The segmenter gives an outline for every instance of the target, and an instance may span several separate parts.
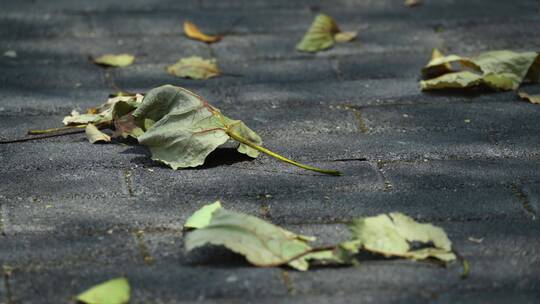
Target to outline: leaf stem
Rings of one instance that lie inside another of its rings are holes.
[[[28,135],[36,135],[54,133],[69,130],[75,129],[84,128],[86,127],[86,123],[82,125],[68,126],[56,128],[47,129],[39,130],[30,130],[28,131]]]
[[[336,170],[331,170],[323,169],[304,164],[295,161],[280,155],[267,149],[252,142],[244,138],[238,134],[227,128],[226,132],[231,138],[254,149],[280,160],[304,169],[326,174],[337,176],[343,175],[342,173]]]

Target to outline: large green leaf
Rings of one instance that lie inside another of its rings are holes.
[[[105,282],[95,286],[80,294],[76,298],[76,300],[87,304],[121,304],[128,303],[130,298],[130,287],[128,282],[126,278],[117,278]]]
[[[483,53],[471,58],[468,58],[455,55],[443,56],[433,56],[427,66],[423,68],[422,74],[429,79],[420,82],[423,90],[451,88],[465,88],[482,84],[497,90],[516,90],[524,80],[536,81],[540,80],[540,63],[537,52],[516,52],[505,50],[493,51]],[[456,71],[449,68],[441,68],[444,66],[448,66],[455,63],[459,63],[461,68]]]
[[[153,125],[145,130],[144,134],[138,137],[139,143],[149,147],[152,153],[152,159],[165,163],[174,169],[199,166],[203,164],[208,154],[224,143],[230,138],[228,132],[234,131],[246,137],[246,139],[255,144],[259,145],[263,142],[258,135],[239,121],[230,119],[225,116],[201,97],[183,88],[167,85],[153,89],[148,92],[140,106],[134,111],[133,115],[140,128],[146,128],[145,120],[156,121]],[[242,145],[237,150],[252,157],[258,156],[259,152],[249,147]]]
[[[419,260],[431,257],[439,259],[446,262],[455,260],[455,255],[451,250],[451,243],[446,234],[441,228],[428,224],[422,224],[415,221],[411,218],[401,213],[392,213],[358,219],[348,226],[353,236],[352,240],[341,245],[346,248],[355,253],[362,249],[387,256],[396,256]],[[425,246],[420,249],[411,248],[411,242],[417,242],[421,243]]]
[[[244,255],[249,262],[255,265],[265,267],[286,264],[299,270],[307,270],[309,265],[305,256],[299,257],[303,254],[310,252],[312,248],[309,245],[306,237],[295,234],[265,221],[249,215],[234,212],[221,208],[217,208],[212,214],[210,222],[202,228],[189,233],[186,238],[185,242],[186,250],[189,251],[207,244],[222,245],[234,252]]]

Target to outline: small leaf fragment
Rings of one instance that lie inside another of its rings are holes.
[[[348,227],[353,235],[353,239],[343,245],[355,253],[360,249],[366,250],[386,256],[396,256],[419,260],[425,259],[431,257],[447,262],[455,260],[456,256],[451,250],[451,243],[446,234],[441,228],[428,224],[422,224],[415,221],[411,218],[401,213],[392,213],[357,219]],[[418,249],[412,249],[411,242],[419,242],[425,246]]]
[[[202,33],[196,25],[189,21],[185,21],[184,24],[184,33],[185,33],[187,37],[197,40],[209,43],[217,42],[217,41],[221,40],[222,37],[218,35],[209,35]]]
[[[334,37],[335,41],[338,42],[348,42],[353,40],[357,37],[358,33],[355,31],[347,31],[345,32],[340,32],[335,34]]]
[[[209,224],[188,234],[185,242],[186,250],[189,251],[207,244],[222,245],[234,252],[244,255],[249,262],[257,266],[266,267],[287,264],[292,267],[299,270],[307,270],[309,266],[308,262],[304,257],[294,258],[308,252],[312,249],[304,238],[286,230],[253,216],[243,214],[230,211],[223,208],[218,208],[212,214]]]
[[[404,5],[408,7],[412,7],[417,6],[422,4],[422,0],[405,0],[404,3]]]
[[[105,66],[114,67],[123,67],[131,65],[134,61],[136,57],[130,54],[106,54],[99,57],[93,59],[94,63]]]
[[[95,286],[78,295],[75,300],[88,304],[124,304],[129,302],[130,296],[130,287],[128,282],[126,278],[115,278]]]
[[[523,99],[528,101],[534,104],[540,104],[540,95],[531,95],[523,91],[518,91],[518,95]]]
[[[217,209],[222,208],[220,201],[215,202],[204,206],[189,217],[184,225],[184,228],[199,229],[209,225],[212,215]]]
[[[216,59],[204,59],[200,57],[196,56],[191,57],[183,58],[176,63],[168,67],[167,68],[167,72],[178,77],[190,78],[195,79],[207,79],[218,76],[222,73],[221,72],[217,65]]]
[[[336,22],[330,16],[323,14],[318,14],[315,18],[309,29],[305,34],[300,42],[296,46],[296,50],[304,52],[315,52],[332,47],[336,41],[341,42],[345,42],[353,40],[357,36],[357,32],[341,32]]]
[[[86,125],[85,132],[89,142],[93,144],[99,142],[110,142],[111,140],[110,136],[102,132],[94,125],[90,123]]]

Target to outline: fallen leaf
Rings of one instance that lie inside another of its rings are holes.
[[[200,57],[196,56],[191,57],[183,58],[176,63],[168,67],[167,68],[167,72],[178,77],[182,77],[196,79],[207,79],[218,76],[221,72],[218,67],[215,59],[204,59]]]
[[[116,102],[113,108],[112,115],[113,123],[115,128],[114,137],[121,137],[125,138],[130,137],[136,138],[140,136],[144,133],[143,129],[139,127],[136,123],[134,118],[132,114],[140,104],[140,101],[134,100],[124,101],[126,100],[121,100]]]
[[[16,58],[18,55],[16,51],[14,50],[7,50],[9,51],[5,51],[3,55],[10,58]]]
[[[465,88],[474,86],[478,85],[482,83],[482,76],[472,72],[468,71],[461,71],[443,75],[429,80],[421,81],[420,85],[423,90],[441,89],[454,88]]]
[[[394,256],[420,260],[432,257],[447,262],[455,260],[456,256],[451,250],[451,243],[443,229],[429,224],[422,224],[415,221],[411,218],[401,213],[390,213],[371,217],[367,217],[354,220],[349,226],[349,228],[353,236],[352,240],[342,244],[341,247],[347,249],[353,253],[357,253],[360,249],[387,256]],[[412,242],[423,243],[422,249],[414,249],[411,245]]]
[[[540,64],[538,53],[534,52],[516,52],[504,50],[483,53],[471,58],[461,57],[456,55],[452,55],[432,58],[422,72],[428,79],[421,81],[421,88],[425,90],[451,88],[463,88],[481,85],[485,85],[493,89],[502,90],[516,90],[524,80],[536,81],[540,80],[538,71]],[[453,71],[446,67],[455,63],[461,65],[461,69],[457,71]],[[442,73],[442,75],[432,78],[434,76]]]
[[[135,56],[128,54],[107,54],[93,59],[94,63],[105,66],[114,67],[123,67],[131,65],[134,62]]]
[[[482,243],[484,239],[485,238],[481,238],[469,237],[468,240],[475,243]]]
[[[405,6],[412,7],[417,6],[422,4],[422,1],[420,0],[405,0],[404,3]]]
[[[184,25],[184,33],[185,33],[187,37],[197,40],[209,43],[211,43],[219,41],[222,37],[218,35],[209,35],[202,33],[196,25],[191,22],[185,20]]]
[[[82,302],[88,304],[121,304],[128,303],[130,298],[130,287],[128,282],[126,278],[117,278],[105,282],[95,286],[78,295],[76,298],[77,301]]]
[[[430,62],[423,70],[422,68],[422,73],[424,77],[431,78],[447,73],[452,72],[452,65],[449,63],[438,63],[439,61],[445,59],[439,59],[445,57],[443,53],[439,49],[433,48]]]
[[[102,132],[94,125],[90,123],[86,125],[85,132],[89,142],[93,144],[97,142],[110,142],[111,140],[110,136]]]
[[[203,207],[197,211],[187,219],[186,223],[184,224],[184,228],[195,229],[203,228],[209,224],[211,219],[212,215],[217,209],[222,208],[220,201],[217,201],[212,204],[207,205]]]
[[[412,218],[400,213],[383,214],[376,216],[356,219],[349,226],[352,238],[347,241],[334,245],[314,248],[310,244],[315,238],[293,233],[256,217],[226,210],[219,203],[215,202],[200,209],[191,216],[185,226],[197,229],[187,234],[185,244],[187,252],[208,244],[221,245],[246,257],[248,261],[254,265],[264,267],[287,265],[302,271],[309,269],[309,262],[314,262],[318,264],[357,264],[356,256],[361,250],[390,257],[399,257],[417,260],[436,258],[445,262],[454,261],[456,257],[451,248],[451,243],[446,234],[441,228],[428,224],[417,223]],[[422,247],[416,247],[418,243],[422,243]]]
[[[144,130],[144,134],[138,137],[139,143],[149,147],[152,154],[152,159],[164,163],[174,169],[199,166],[203,164],[208,154],[231,138],[240,143],[237,150],[242,153],[254,158],[262,152],[281,160],[305,169],[327,174],[337,175],[341,174],[334,170],[325,170],[298,163],[277,154],[261,146],[262,142],[260,137],[240,120],[233,120],[227,117],[201,97],[183,88],[170,85],[166,85],[151,90],[147,94],[142,103],[133,113],[137,125]]]
[[[234,252],[244,255],[249,262],[257,266],[266,267],[287,264],[292,267],[299,270],[307,270],[309,265],[305,257],[301,258],[300,256],[312,250],[305,237],[300,236],[265,221],[249,215],[229,211],[223,208],[217,208],[212,214],[209,223],[202,228],[189,233],[186,237],[185,244],[186,250],[189,251],[207,244],[222,245]]]
[[[540,104],[540,95],[531,95],[523,91],[518,91],[518,95],[523,99],[528,101],[534,104]]]
[[[347,42],[351,41],[356,38],[358,33],[355,31],[348,31],[346,32],[340,32],[335,34],[334,37],[335,41],[338,42]]]
[[[310,52],[315,52],[329,48],[334,45],[335,41],[342,42],[350,41],[357,36],[357,32],[341,32],[337,24],[330,16],[323,14],[318,14],[308,30],[305,34],[300,42],[296,46],[297,51]]]
[[[127,96],[121,96],[109,98],[105,103],[97,107],[90,108],[86,110],[86,113],[82,114],[75,110],[73,110],[69,116],[64,117],[63,121],[64,125],[72,126],[75,125],[85,125],[89,123],[98,124],[106,123],[107,124],[112,124],[112,118],[113,109],[116,103],[122,101],[134,104],[141,104],[143,97],[140,93],[135,95]]]

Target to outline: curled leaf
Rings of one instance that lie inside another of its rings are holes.
[[[220,201],[217,201],[212,204],[206,205],[197,211],[189,217],[184,225],[185,228],[196,229],[202,228],[208,225],[211,221],[212,215],[217,209],[222,208]]]
[[[315,52],[333,47],[335,41],[342,42],[350,41],[357,36],[357,32],[340,32],[338,25],[330,16],[323,14],[318,14],[308,30],[305,34],[300,42],[296,46],[297,51],[310,52]]]
[[[531,95],[523,91],[519,91],[518,94],[521,98],[530,102],[534,104],[540,104],[540,95]]]
[[[135,95],[127,96],[121,96],[109,98],[105,103],[97,107],[87,109],[85,114],[81,114],[75,110],[72,111],[71,115],[64,117],[63,122],[64,124],[69,126],[80,125],[85,125],[89,123],[98,124],[112,124],[112,115],[113,109],[115,104],[121,101],[127,102],[133,104],[141,104],[143,97],[140,93]]]
[[[102,132],[94,125],[90,123],[86,125],[85,132],[89,142],[93,144],[97,142],[110,142],[111,140],[110,136]]]
[[[355,253],[362,249],[386,256],[395,256],[419,260],[425,259],[431,257],[447,262],[455,260],[455,255],[451,250],[451,243],[443,229],[429,224],[422,224],[415,221],[411,218],[401,213],[392,213],[358,219],[348,226],[353,236],[352,240],[344,243],[341,247]],[[421,243],[424,247],[417,249],[412,247],[413,242]]]
[[[540,63],[537,52],[516,52],[504,50],[501,51],[492,51],[483,53],[471,58],[461,57],[456,55],[442,56],[433,56],[427,66],[423,68],[422,73],[427,79],[421,82],[421,86],[423,90],[450,88],[464,88],[482,84],[494,89],[501,90],[516,90],[524,80],[538,81],[537,72],[539,70]],[[461,70],[454,71],[448,67],[455,63],[461,65]]]
[[[204,59],[200,57],[196,56],[191,57],[183,58],[176,63],[168,67],[167,68],[167,72],[178,77],[190,78],[195,79],[207,79],[218,76],[221,72],[218,67],[215,59]]]
[[[131,65],[134,61],[136,57],[130,54],[106,54],[99,57],[93,59],[94,63],[105,66],[114,67],[123,67]]]
[[[187,37],[197,40],[209,43],[211,43],[219,41],[222,37],[218,35],[209,35],[202,33],[196,25],[191,22],[185,20],[184,25],[184,33],[185,33]]]
[[[312,250],[305,238],[253,216],[229,211],[223,208],[218,208],[211,214],[211,218],[208,224],[188,234],[185,241],[186,250],[189,251],[207,244],[222,245],[235,252],[245,256],[248,261],[255,265],[264,267],[281,265],[286,264],[299,270],[307,270],[309,265],[305,257],[301,258],[302,254],[310,252]]]
[[[76,298],[77,301],[82,302],[88,304],[124,304],[129,302],[130,296],[130,287],[128,282],[126,278],[117,278],[105,282],[95,286],[78,295]]]
[[[357,36],[358,33],[355,31],[349,31],[345,32],[339,32],[334,35],[334,38],[336,42],[348,42],[354,40]]]

